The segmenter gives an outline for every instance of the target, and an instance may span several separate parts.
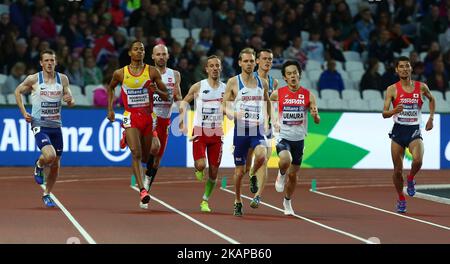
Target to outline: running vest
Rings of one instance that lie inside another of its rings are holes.
[[[166,86],[168,92],[168,96],[169,100],[167,101],[162,100],[162,99],[159,95],[159,94],[154,93],[153,96],[153,110],[156,115],[157,116],[163,118],[170,118],[171,116],[172,110],[172,106],[174,99],[174,93],[176,93],[175,88],[175,83],[176,83],[174,71],[170,68],[166,68],[166,72],[163,74],[161,74],[162,81]]]
[[[150,97],[152,93],[148,88],[151,82],[149,74],[149,65],[145,64],[145,67],[139,75],[134,75],[129,71],[129,66],[125,66],[123,69],[124,73],[124,77],[121,88],[121,94],[124,105],[125,110],[129,112],[142,111],[150,113],[152,112],[152,102],[150,101]]]
[[[223,135],[222,125],[223,119],[223,111],[222,107],[223,97],[225,90],[226,85],[222,82],[219,82],[219,88],[212,88],[209,84],[207,79],[200,81],[200,88],[198,96],[195,102],[194,127],[194,134],[198,136],[198,132],[202,133],[202,129],[206,129],[215,130],[215,135]]]
[[[402,87],[401,82],[397,82],[395,85],[397,93],[395,100],[393,101],[393,105],[394,109],[398,104],[403,104],[403,110],[401,113],[395,114],[393,118],[395,123],[406,125],[416,125],[420,124],[421,120],[421,110],[423,102],[421,94],[420,82],[414,81],[414,88],[413,92],[409,93],[405,91]]]
[[[256,76],[257,84],[257,88],[250,88],[245,86],[241,78],[241,74],[237,75],[238,83],[238,93],[235,100],[235,112],[243,112],[243,117],[239,120],[235,121],[246,127],[253,127],[265,124],[264,123],[264,103],[265,105],[264,96],[264,89],[260,78]]]
[[[303,140],[307,134],[307,112],[310,106],[310,93],[306,88],[301,87],[295,92],[291,91],[287,85],[283,87],[278,89],[278,106],[279,112],[278,112],[280,127],[280,137],[287,140],[292,141],[296,141]]]
[[[63,95],[63,86],[61,80],[60,74],[57,72],[55,72],[55,84],[46,84],[44,80],[44,75],[42,70],[38,74],[38,84],[36,89],[31,93],[32,113],[32,127],[45,127],[56,128],[61,127],[61,103]]]
[[[268,93],[270,97],[271,94],[274,90],[274,78],[272,76],[268,75],[267,74],[268,80]],[[255,71],[254,74],[255,77],[259,77],[260,78],[257,71]]]

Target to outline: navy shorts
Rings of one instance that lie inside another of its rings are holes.
[[[255,135],[238,135],[236,127],[234,130],[233,144],[234,146],[234,161],[236,166],[240,166],[245,165],[248,152],[249,149],[251,148],[255,149],[258,145],[262,145],[266,147],[268,146],[267,138],[262,134],[258,131]]]
[[[304,149],[304,140],[296,141],[291,141],[284,139],[280,139],[282,140],[278,142],[276,146],[278,156],[281,151],[286,150],[290,152],[292,157],[292,161],[291,164],[300,166],[302,162],[303,153]]]
[[[57,156],[61,156],[63,151],[63,140],[61,128],[36,127],[35,126],[32,130],[35,136],[36,145],[41,149],[45,146],[47,145],[51,145],[54,147]]]
[[[420,129],[419,125],[403,125],[395,123],[390,133],[389,132],[389,137],[395,142],[404,148],[408,147],[410,143],[414,140],[419,138],[423,140]]]

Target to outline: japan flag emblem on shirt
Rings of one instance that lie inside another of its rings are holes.
[[[419,98],[419,94],[415,94],[417,93],[413,94],[413,98]]]
[[[300,99],[304,99],[304,95],[303,94],[299,94],[298,97]]]

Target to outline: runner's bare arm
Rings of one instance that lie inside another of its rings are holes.
[[[266,103],[266,118],[264,119],[265,125],[268,129],[269,125],[269,118],[270,120],[272,110],[271,109],[271,103],[268,91],[268,83],[267,81],[263,79],[264,95],[264,100]]]
[[[158,94],[164,101],[168,101],[169,99],[167,88],[165,84],[163,82],[161,76],[159,72],[155,67],[152,66],[151,65],[149,70],[150,72],[150,77],[153,81],[156,86],[153,88],[155,89],[154,92]]]
[[[223,99],[223,108],[228,118],[228,119],[233,120],[237,118],[236,114],[234,110],[234,101],[236,97],[237,91],[237,84],[236,77],[231,77],[227,82],[225,92]]]
[[[114,122],[115,118],[115,114],[113,109],[114,95],[114,91],[116,87],[118,84],[123,82],[123,69],[119,69],[114,71],[113,76],[111,80],[107,90],[108,94],[108,119],[112,122]]]
[[[63,88],[63,101],[66,102],[69,107],[73,107],[75,105],[75,101],[72,95],[71,89],[70,88],[69,81],[68,77],[64,74],[61,74],[62,79],[61,77]]]
[[[274,90],[270,96],[270,99],[272,103],[272,116],[271,121],[272,119],[272,124],[274,127],[276,132],[279,132],[279,127],[280,129],[279,122],[278,114],[277,110],[279,110],[278,105],[278,90]]]
[[[435,110],[436,102],[434,97],[431,92],[429,88],[425,83],[421,83],[421,91],[422,91],[424,96],[428,98],[429,102],[429,109],[430,111],[429,118],[426,124],[425,130],[428,131],[432,129],[433,127],[433,122]]]
[[[320,117],[317,104],[316,99],[314,94],[310,93],[310,111],[312,118],[313,116],[314,122],[314,123],[319,124],[320,122]]]
[[[32,117],[31,116],[26,110],[22,99],[22,95],[30,93],[33,89],[33,84],[37,83],[38,77],[37,79],[37,74],[33,74],[26,77],[24,81],[18,85],[15,91],[15,94],[16,102],[19,108],[21,113],[27,122],[31,122],[32,121]]]
[[[180,115],[180,122],[179,126],[180,130],[183,130],[184,128],[185,110],[196,96],[198,93],[200,89],[200,82],[198,82],[193,85],[190,88],[187,95],[186,95],[182,101],[180,101],[179,113]]]
[[[179,71],[174,70],[175,78],[175,89],[176,91],[174,93],[174,101],[181,101],[183,100],[180,86],[181,82],[181,76],[179,72]]]
[[[389,118],[393,116],[395,114],[399,113],[403,111],[403,106],[400,104],[396,105],[398,106],[396,107],[391,110],[389,110],[393,99],[395,99],[396,95],[396,89],[394,85],[392,85],[388,87],[386,93],[386,97],[384,101],[384,106],[382,114],[383,118]]]

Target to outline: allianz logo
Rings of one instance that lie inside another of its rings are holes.
[[[16,120],[16,119],[5,118],[3,121],[3,129],[0,140],[0,151],[12,150],[14,152],[34,152],[39,150],[36,145],[34,135],[31,129],[31,125],[23,119]],[[98,132],[98,144],[103,155],[109,160],[115,162],[119,162],[125,160],[130,154],[129,148],[120,149],[120,140],[122,133],[122,129],[118,121],[111,123],[105,118],[102,123]],[[95,151],[92,139],[94,132],[94,127],[61,127],[64,145],[63,152],[93,152]],[[116,120],[122,120],[124,115],[116,114]]]

